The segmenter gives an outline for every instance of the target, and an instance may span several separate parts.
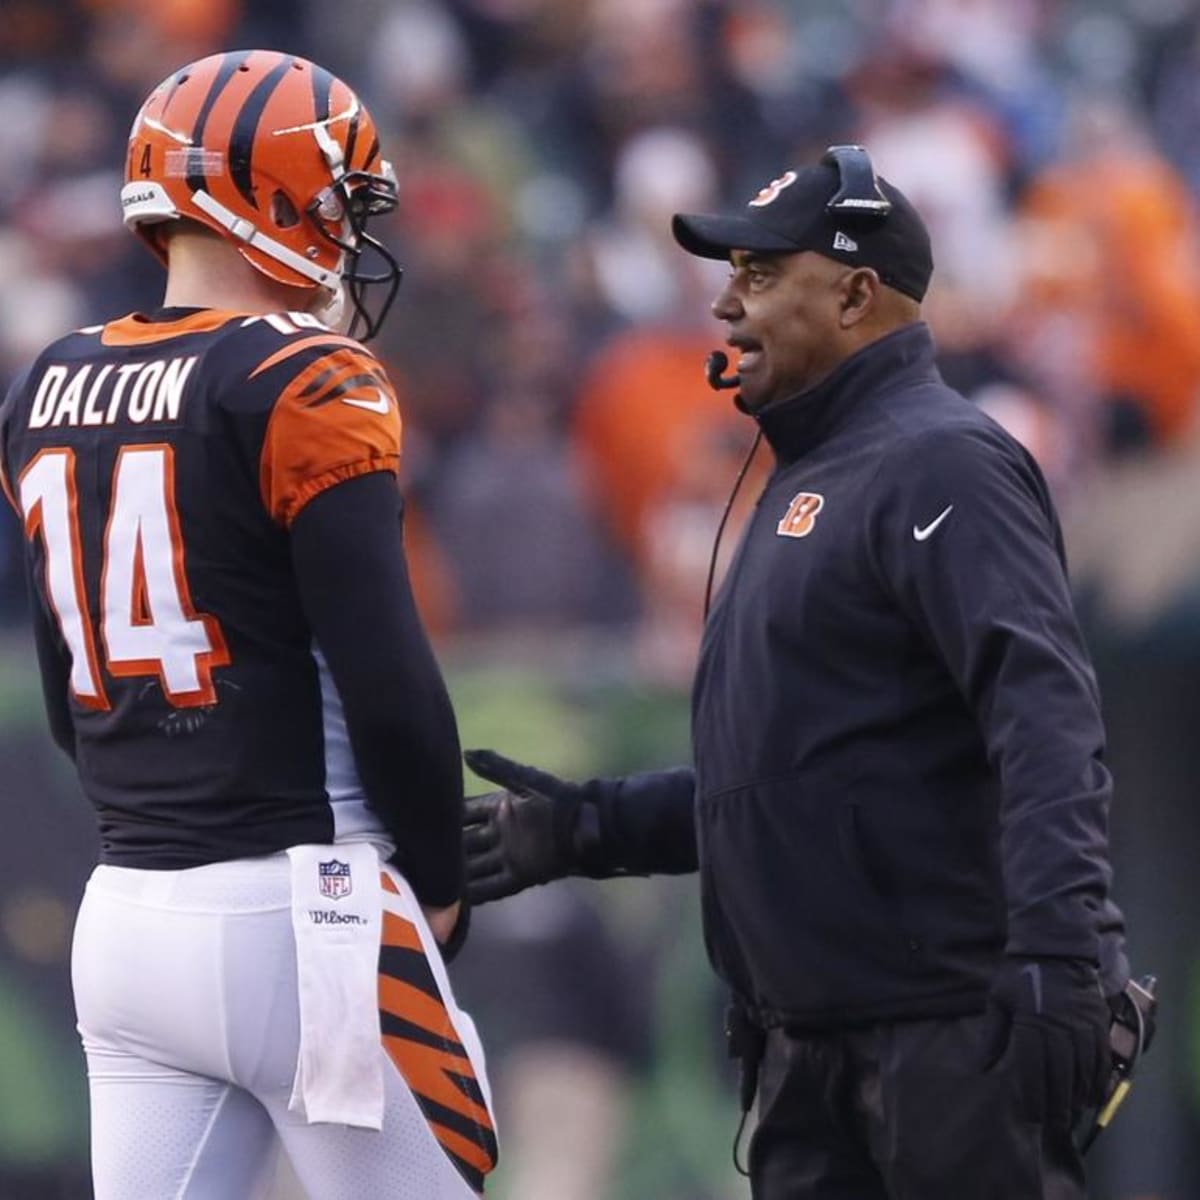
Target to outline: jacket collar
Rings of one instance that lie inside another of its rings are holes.
[[[935,346],[925,322],[916,322],[894,331],[858,351],[840,364],[821,382],[801,393],[769,404],[753,415],[781,464],[792,462],[827,438],[848,416],[860,401],[885,389],[895,390],[907,380],[934,373]]]

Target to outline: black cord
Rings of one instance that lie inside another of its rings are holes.
[[[710,610],[712,591],[718,557],[719,548],[724,530],[735,500],[762,438],[762,431],[759,427],[748,453],[739,471],[723,513],[715,537],[707,577],[704,600],[703,617],[706,622]]]
[[[750,1110],[744,1109],[741,1114],[734,1141],[732,1154],[734,1167],[738,1173],[744,1177],[749,1178],[749,1170],[742,1162],[740,1158],[740,1150],[741,1142]]]

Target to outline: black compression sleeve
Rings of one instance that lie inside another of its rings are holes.
[[[376,810],[398,846],[396,860],[422,904],[445,907],[462,896],[464,872],[461,838],[463,790],[458,734],[449,696],[414,602],[402,546],[402,500],[393,476],[377,471],[333,486],[308,503],[292,524],[293,565],[304,607],[341,699],[357,768],[370,805]]]

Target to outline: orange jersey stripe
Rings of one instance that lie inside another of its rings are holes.
[[[213,332],[234,319],[243,319],[252,314],[212,309],[199,312],[171,321],[147,321],[135,313],[111,322],[105,326],[101,334],[101,343],[107,346],[127,346],[158,343],[180,335]]]
[[[348,337],[330,333],[315,335],[289,343],[260,363],[250,375],[251,379],[281,362],[304,350],[317,346],[344,346],[361,350],[360,343]]]
[[[346,344],[330,346],[328,338],[319,337],[292,343],[279,354],[307,345],[329,350],[308,363],[281,390],[269,418],[261,449],[259,480],[263,502],[273,519],[286,527],[312,498],[328,487],[373,470],[399,473],[401,423],[394,391],[379,361],[352,339],[335,339]]]

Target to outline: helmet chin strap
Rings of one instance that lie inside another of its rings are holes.
[[[233,238],[258,250],[321,286],[337,292],[341,292],[341,277],[338,271],[320,267],[264,233],[250,221],[235,214],[207,192],[196,190],[192,195],[193,203],[227,229]]]
[[[347,312],[346,296],[344,287],[340,285],[333,289],[321,288],[321,294],[328,294],[328,299],[323,303],[318,303],[310,310],[311,314],[333,331],[344,334],[348,331],[352,318]]]
[[[320,122],[312,127],[312,131],[324,158],[330,170],[332,185],[336,186],[341,180],[345,174],[344,154],[340,145],[329,133],[324,122]]]

